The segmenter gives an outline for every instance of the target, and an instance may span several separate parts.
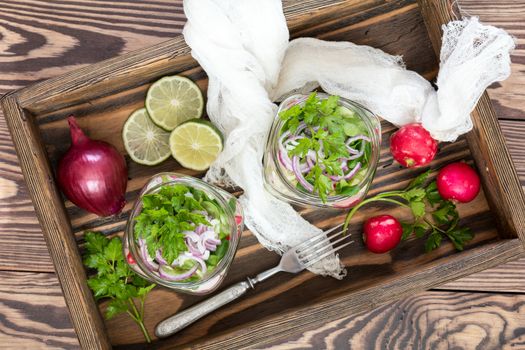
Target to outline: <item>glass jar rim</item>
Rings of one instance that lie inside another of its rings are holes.
[[[221,273],[224,269],[228,267],[233,259],[238,247],[240,237],[235,219],[235,212],[228,204],[226,200],[220,192],[210,184],[196,178],[190,176],[174,173],[162,173],[157,174],[150,178],[146,185],[137,198],[130,215],[126,224],[126,233],[129,249],[139,268],[148,278],[152,278],[156,283],[171,288],[175,288],[179,287],[189,289],[196,287],[211,280]],[[212,272],[203,278],[196,281],[185,282],[169,281],[161,278],[152,273],[148,270],[143,262],[143,258],[137,249],[137,243],[134,236],[134,218],[142,211],[142,196],[153,193],[163,187],[172,185],[178,183],[183,183],[189,187],[195,188],[201,190],[219,202],[222,209],[226,212],[230,231],[229,247],[225,255]],[[148,185],[153,179],[163,175],[169,175],[176,176],[172,180],[160,183],[148,188]]]
[[[271,148],[271,155],[276,166],[276,171],[281,180],[292,193],[298,193],[302,196],[304,196],[310,201],[316,202],[320,201],[320,196],[300,190],[293,186],[283,172],[283,168],[278,158],[278,153],[279,149],[278,145],[279,133],[284,123],[279,116],[281,112],[290,108],[295,105],[303,103],[309,96],[304,94],[294,94],[285,98],[279,105],[270,134],[268,141],[272,140]],[[348,104],[354,112],[356,110],[361,110],[367,114],[365,117],[358,113],[359,118],[364,121],[372,140],[372,148],[376,144],[376,148],[380,148],[380,129],[377,134],[367,119],[372,119],[372,122],[376,122],[380,125],[378,116],[360,103],[339,96],[338,104],[348,108]],[[379,151],[377,151],[372,163],[368,166],[366,174],[357,186],[362,189],[368,183],[371,176],[374,176],[379,158]],[[327,203],[340,201],[350,197],[345,195],[327,196]],[[317,96],[321,99],[326,99],[332,95],[326,93],[316,92]],[[288,103],[293,100],[297,101],[292,104]],[[281,194],[286,197],[286,194]]]

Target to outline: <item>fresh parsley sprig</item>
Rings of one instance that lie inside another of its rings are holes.
[[[158,250],[162,251],[163,258],[171,265],[180,254],[190,250],[185,242],[185,231],[194,231],[199,224],[211,226],[205,213],[221,222],[226,221],[224,211],[216,200],[209,197],[204,191],[182,184],[175,184],[162,187],[158,192],[145,195],[142,199],[142,211],[135,219],[136,223],[134,227],[135,239],[144,239],[150,256],[155,257]],[[217,233],[221,243],[205,262],[209,267],[215,267],[228,250],[229,242],[226,238],[229,234],[226,226],[221,224],[215,227],[220,228]],[[196,274],[190,278],[199,279]]]
[[[427,236],[425,246],[425,250],[429,252],[439,247],[445,237],[449,239],[457,250],[463,250],[465,244],[473,238],[472,231],[468,228],[459,225],[459,216],[455,204],[450,201],[442,199],[437,190],[436,182],[434,181],[425,186],[425,183],[430,173],[430,170],[421,174],[413,180],[410,183],[404,190],[384,192],[372,197],[366,199],[353,208],[347,215],[344,226],[344,230],[346,230],[354,214],[364,205],[374,202],[386,202],[395,204],[410,209],[414,218],[413,222],[402,222],[403,232],[402,240],[406,240],[413,232],[418,239]]]
[[[100,233],[94,232],[87,232],[85,235],[85,245],[86,251],[83,262],[86,267],[96,270],[96,275],[89,277],[88,284],[94,295],[97,300],[108,298],[110,300],[105,315],[106,319],[110,319],[120,313],[127,313],[137,324],[140,328],[147,342],[151,342],[151,338],[144,324],[144,305],[147,294],[156,286],[136,275],[127,264],[123,255],[122,244],[121,239],[117,237],[109,239]]]

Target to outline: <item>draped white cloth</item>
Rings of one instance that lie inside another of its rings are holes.
[[[390,55],[380,50],[347,42],[329,42],[311,38],[301,38],[290,41],[280,0],[184,0],[184,10],[188,20],[183,33],[193,55],[209,76],[207,111],[210,118],[225,135],[224,150],[207,173],[206,178],[209,182],[238,185],[245,190],[241,200],[245,210],[247,226],[266,248],[281,252],[321,231],[306,221],[289,205],[271,196],[263,188],[262,157],[266,138],[276,111],[275,101],[295,91],[310,91],[319,86],[328,93],[338,95],[361,103],[385,119],[397,125],[419,122],[439,141],[452,141],[472,128],[470,113],[487,86],[494,82],[506,79],[510,73],[510,52],[514,47],[514,39],[501,29],[480,24],[477,17],[453,22],[445,26],[437,92],[421,75],[406,69],[401,57]],[[346,273],[337,256],[330,256],[312,268],[313,272],[340,278]]]

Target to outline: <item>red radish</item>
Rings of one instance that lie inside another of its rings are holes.
[[[70,116],[68,120],[72,142],[71,146],[59,163],[57,171],[57,178],[59,186],[69,200],[79,207],[103,217],[118,214],[124,206],[127,181],[127,170],[124,157],[111,145],[102,141],[91,140],[85,135],[78,125],[74,117]]]
[[[430,134],[421,124],[414,123],[403,126],[390,137],[390,150],[395,160],[405,167],[418,167],[427,165],[433,160],[437,152],[437,141],[432,138]]]
[[[454,200],[463,203],[471,202],[477,195],[480,189],[480,179],[476,171],[471,167],[465,163],[461,162],[455,162],[447,165],[439,171],[436,182],[438,191],[442,198],[449,200]]]
[[[384,253],[396,247],[401,240],[403,230],[401,225],[397,219],[389,215],[379,215],[366,220],[364,227],[363,240],[369,251],[376,253]]]

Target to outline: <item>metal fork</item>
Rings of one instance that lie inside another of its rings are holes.
[[[340,224],[297,245],[283,254],[279,263],[276,267],[272,268],[257,275],[257,276],[235,284],[216,295],[204,301],[168,318],[160,322],[155,329],[155,335],[160,338],[169,336],[179,331],[203,317],[223,306],[242,296],[250,289],[254,289],[255,285],[271,277],[280,272],[297,273],[311,266],[322,259],[336,252],[352,243],[354,241],[349,241],[343,230],[335,231],[343,225]]]

